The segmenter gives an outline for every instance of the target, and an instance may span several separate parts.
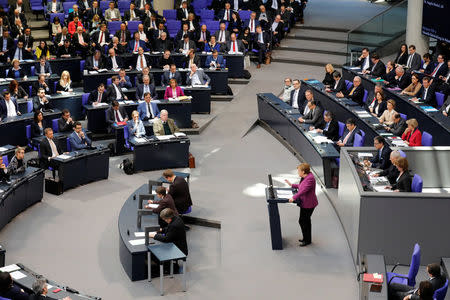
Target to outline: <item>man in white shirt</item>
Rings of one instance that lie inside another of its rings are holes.
[[[2,120],[8,117],[14,117],[20,115],[16,101],[13,99],[11,99],[11,96],[8,90],[3,93],[3,100],[1,100],[0,107],[0,119]]]
[[[220,27],[218,31],[215,32],[216,39],[217,43],[222,44],[224,44],[229,40],[230,36],[229,32],[226,29],[226,24],[224,23],[220,23]]]
[[[362,71],[368,70],[371,66],[371,64],[369,52],[368,48],[363,48],[361,56],[358,59],[355,64],[355,66],[361,66]]]
[[[128,100],[127,96],[125,96],[119,86],[119,77],[115,75],[111,78],[112,83],[108,86],[106,94],[107,94],[107,96],[108,102],[112,102],[116,100]]]
[[[191,67],[191,71],[187,79],[186,80],[186,84],[189,85],[195,86],[196,85],[206,85],[208,86],[210,82],[210,77],[205,74],[203,70],[198,70],[196,64],[192,64]]]
[[[301,96],[300,94],[300,90],[301,84],[299,80],[298,79],[294,79],[293,81],[293,85],[294,89],[291,91],[290,104],[292,108],[296,108],[297,110],[300,106],[300,102],[299,101]]]
[[[112,1],[109,3],[109,7],[106,11],[105,9],[105,19],[107,22],[116,21],[121,21],[121,17],[120,12],[116,7],[115,9],[115,5],[114,1]]]
[[[144,54],[144,49],[141,47],[139,47],[138,52],[136,59],[136,63],[135,66],[136,70],[141,71],[146,67],[151,65],[150,64],[148,61],[148,57]]]
[[[145,41],[143,42],[148,43],[148,41],[149,41],[147,36],[145,32],[144,33],[144,28],[143,24],[139,24],[138,27],[138,31],[140,40]]]
[[[223,11],[223,15],[221,19],[221,20],[226,21],[230,21],[231,19],[231,6],[229,2],[226,2],[225,5],[225,9]]]

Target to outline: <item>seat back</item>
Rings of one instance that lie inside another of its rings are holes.
[[[83,73],[84,72],[85,64],[85,60],[80,60],[80,72]]]
[[[353,147],[362,147],[364,142],[363,137],[360,135],[356,133],[354,139]]]
[[[33,104],[32,100],[28,100],[27,103],[27,112],[29,113],[33,111]]]
[[[209,20],[210,21],[205,21],[205,23],[207,27],[211,34],[214,34],[218,29],[219,31],[220,26],[220,22],[219,21]]]
[[[31,66],[30,70],[31,76],[35,76],[35,66]]]
[[[423,181],[420,175],[416,174],[415,174],[412,181],[411,188],[412,192],[422,193],[420,192],[422,192],[423,182]]]
[[[361,130],[359,130],[361,135],[363,139],[365,139],[365,135],[366,135],[364,131],[360,129]]]
[[[432,135],[425,131],[423,131],[422,135],[422,139],[421,144],[422,142],[422,146],[432,146],[433,142],[433,138]]]
[[[367,90],[364,89],[364,92],[363,103],[366,103],[368,97],[368,93]]]
[[[3,162],[4,165],[5,163],[6,168],[9,164],[8,156],[7,155],[3,155],[5,156],[2,156]]]
[[[350,89],[352,85],[352,82],[348,80],[345,80],[345,82],[347,90],[351,90]]]
[[[126,1],[118,1],[117,6],[118,4],[118,8],[121,13],[123,13],[127,10],[128,10],[130,6],[130,2]]]
[[[201,9],[200,16],[202,21],[211,20],[215,19],[214,18],[214,10],[203,9],[202,11]]]
[[[420,265],[420,259],[421,253],[419,244],[415,243],[414,250],[412,255],[411,260],[410,268],[408,274],[408,285],[414,287],[416,284],[416,276],[418,272]]]
[[[64,22],[65,18],[65,14],[63,13],[51,13],[50,16],[50,23],[53,23],[53,19],[56,17],[58,17],[60,20],[61,25]]]
[[[111,85],[112,83],[112,79],[111,78],[107,78],[107,86]]]
[[[114,35],[116,32],[120,30],[120,27],[122,22],[120,21],[112,21],[108,22],[108,29],[110,33]]]
[[[448,278],[444,284],[445,285],[435,291],[434,294],[433,298],[436,300],[444,300],[447,293],[448,287]]]
[[[402,119],[404,119],[406,122],[407,118],[407,115],[405,114],[399,113]]]
[[[90,93],[83,93],[82,98],[82,105],[86,105],[88,104],[88,100]]]
[[[177,13],[175,9],[170,9],[166,10],[163,10],[163,17],[166,18],[167,22],[169,20],[176,20],[177,16]]]
[[[105,12],[105,10],[109,8],[109,1],[100,1],[99,4],[99,6],[103,13]]]
[[[338,121],[339,131],[339,137],[343,137],[342,136],[345,130],[345,124],[342,122]]]
[[[240,17],[242,21],[248,20],[250,19],[251,11],[244,10],[240,10],[239,13]]]
[[[75,2],[64,2],[62,3],[64,12],[67,14],[69,13],[69,9],[73,8],[73,5],[77,3]]]
[[[29,141],[31,140],[31,125],[26,125],[25,130],[26,128],[26,136]]]
[[[441,108],[444,103],[444,94],[440,93],[441,92],[437,92],[435,94],[436,96],[436,100],[438,108]]]
[[[407,156],[405,152],[399,149],[398,151],[401,157],[407,158],[405,157]]]
[[[52,126],[53,132],[57,133],[58,131],[58,119],[53,119],[52,122]]]
[[[31,98],[32,97],[33,89],[32,85],[29,86],[28,94],[29,92],[29,97]]]
[[[72,151],[70,140],[69,138],[66,138],[66,141],[67,151],[70,152]]]
[[[124,136],[125,146],[127,149],[130,149],[129,140],[128,142],[129,136],[129,132],[128,127],[126,124],[123,128],[124,132]]]
[[[138,26],[143,22],[139,21],[128,21],[128,28],[131,34],[134,34],[134,32],[138,31]],[[120,27],[119,28],[120,30]]]

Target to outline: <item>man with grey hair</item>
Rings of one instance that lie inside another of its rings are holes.
[[[191,68],[190,66],[191,71],[187,77],[186,80],[186,84],[194,86],[195,85],[206,85],[208,86],[211,80],[209,76],[205,74],[206,73],[202,70],[198,69],[196,64],[191,64]]]
[[[353,80],[353,84],[352,88],[348,90],[344,93],[340,92],[335,95],[340,98],[341,98],[345,97],[350,99],[362,106],[364,105],[363,101],[364,95],[364,89],[361,84],[361,77],[357,76],[355,76]]]
[[[292,82],[291,78],[285,78],[284,81],[284,85],[283,89],[282,94],[280,97],[284,102],[288,103],[290,102],[291,92],[294,88],[292,84]]]
[[[396,73],[395,79],[395,83],[394,81],[393,85],[403,90],[411,84],[411,77],[407,72],[406,74],[402,66],[398,66],[395,70],[395,75]]]
[[[391,165],[386,169],[376,174],[374,174],[374,177],[385,176],[386,176],[391,185],[392,184],[395,183],[399,175],[399,171],[395,165],[396,161],[402,156],[399,150],[395,150],[390,153],[390,157]]]
[[[152,97],[156,97],[155,86],[150,83],[150,76],[148,75],[143,75],[142,77],[143,83],[138,85],[136,89],[136,99],[138,99],[143,100],[145,96],[146,93],[150,93]]]
[[[153,121],[153,129],[155,136],[166,135],[171,135],[175,133],[175,132],[179,132],[179,128],[176,125],[173,119],[168,118],[168,111],[166,110],[161,110],[160,113],[160,118]]]
[[[22,147],[17,147],[15,151],[15,155],[14,156],[11,160],[7,168],[8,174],[12,174],[10,175],[21,173],[25,171],[26,167],[25,163],[24,162],[24,157],[25,149]]]
[[[54,299],[47,296],[48,292],[47,283],[46,279],[43,277],[38,277],[34,283],[33,282],[32,288],[34,292],[34,294],[30,296],[30,300],[41,300]],[[66,297],[61,300],[71,300],[71,298],[70,297]]]

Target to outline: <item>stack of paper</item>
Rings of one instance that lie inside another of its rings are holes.
[[[145,243],[145,239],[138,239],[134,240],[129,240],[129,243],[134,246],[139,245],[144,245]]]
[[[21,269],[20,267],[15,264],[11,264],[13,265],[10,265],[0,268],[0,271],[3,272],[8,272],[8,273],[16,271]]]
[[[373,189],[378,192],[392,192],[394,191],[390,189],[386,189],[386,186],[373,186]]]
[[[402,140],[393,140],[392,143],[393,144],[396,146],[398,146],[407,147],[408,145]]]
[[[136,141],[134,142],[141,143],[145,143],[147,140],[144,138],[141,137],[133,139]]]
[[[108,103],[104,103],[102,102],[100,103],[94,104],[95,107],[100,106],[108,106]]]
[[[159,204],[148,204],[148,207],[154,209],[154,208],[158,208],[159,206]]]
[[[176,136],[172,135],[160,135],[162,136],[157,136],[155,137],[159,140],[170,140],[168,139],[173,138]]]
[[[360,152],[362,153],[358,153],[358,158],[369,157],[373,157],[373,154],[371,153],[364,153]]]
[[[319,144],[324,142],[327,143],[333,143],[333,141],[324,136],[316,136],[312,138],[315,143],[319,143]]]
[[[0,147],[0,151],[4,151],[8,150],[8,149],[4,147]]]
[[[293,197],[293,195],[292,190],[276,190],[277,196],[279,198],[284,198],[288,199]]]
[[[27,277],[27,275],[19,271],[15,271],[11,273],[10,272],[11,277],[16,280],[19,280],[23,278]]]
[[[56,157],[59,157],[57,158],[64,159],[68,159],[72,157],[70,155],[62,154]]]
[[[187,134],[180,132],[178,132],[173,134],[177,137],[185,137],[186,135]]]

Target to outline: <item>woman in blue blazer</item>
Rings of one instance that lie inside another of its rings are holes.
[[[211,35],[210,42],[206,43],[204,51],[207,52],[212,52],[214,50],[218,50],[216,51],[220,52],[221,46],[219,43],[216,43],[216,39],[214,35]]]
[[[146,135],[145,129],[143,123],[139,118],[139,114],[138,111],[133,111],[132,114],[132,120],[128,121],[129,139],[133,137],[141,137]]]

